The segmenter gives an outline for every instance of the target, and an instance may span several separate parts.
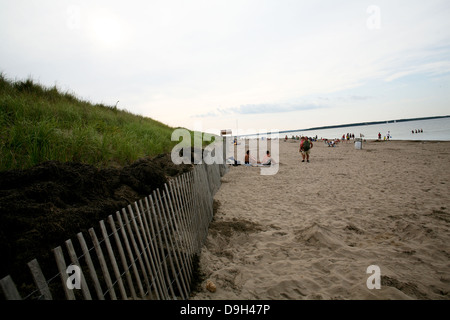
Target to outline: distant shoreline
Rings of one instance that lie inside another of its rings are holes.
[[[304,129],[285,130],[277,132],[280,134],[303,131],[308,131],[319,130],[349,127],[364,126],[369,125],[373,125],[389,123],[404,122],[414,121],[427,120],[446,118],[450,118],[450,115],[446,115],[444,116],[435,116],[415,118],[400,119],[386,120],[382,121],[364,122],[336,125],[325,126],[315,127]],[[265,133],[258,133],[252,134],[238,135],[238,137],[269,134],[270,132]]]
[[[359,126],[370,125],[382,124],[386,123],[403,122],[414,121],[427,120],[443,118],[450,118],[450,114],[445,116],[439,116],[425,117],[415,118],[403,119],[387,120],[383,121],[365,122],[356,123],[348,124],[336,125],[326,126],[316,127],[305,129],[301,129],[289,130],[281,131],[278,133],[285,133],[302,131],[306,131],[319,130],[336,128],[349,127]]]

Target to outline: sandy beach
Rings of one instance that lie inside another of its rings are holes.
[[[215,196],[216,213],[201,253],[200,268],[205,278],[201,288],[190,299],[245,300],[280,299],[296,300],[303,299],[450,299],[450,142],[366,141],[361,151],[354,148],[354,142],[342,143],[332,149],[319,141],[314,143],[310,163],[302,163],[298,148],[299,142],[279,140],[280,164],[278,173],[272,176],[263,176],[257,167],[231,166],[229,171],[222,179],[222,186]],[[381,289],[369,289],[367,268],[372,265],[378,266],[381,274]],[[211,280],[218,288],[214,293],[205,288],[206,280]]]

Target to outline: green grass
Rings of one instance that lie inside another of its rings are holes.
[[[81,100],[72,94],[60,92],[56,87],[46,88],[30,80],[13,82],[7,79],[0,73],[0,171],[15,169],[26,169],[42,162],[52,160],[64,162],[79,162],[91,164],[101,167],[113,164],[126,165],[140,158],[169,152],[178,141],[171,141],[171,134],[175,129],[155,120],[101,104],[95,104]]]

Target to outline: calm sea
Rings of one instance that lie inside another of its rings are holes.
[[[354,134],[355,138],[363,135],[365,139],[378,139],[378,133],[381,133],[383,139],[389,132],[391,140],[431,140],[450,141],[450,117],[446,118],[442,118],[425,120],[417,120],[391,123],[393,122],[379,124],[367,125],[314,130],[303,130],[286,133],[280,133],[280,138],[284,138],[286,134],[288,137],[305,135],[311,137],[325,138],[329,139],[340,138],[345,134],[350,133]],[[411,133],[419,129],[424,131],[421,133]]]

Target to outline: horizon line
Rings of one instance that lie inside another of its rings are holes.
[[[280,134],[285,133],[301,131],[307,131],[325,129],[339,128],[344,127],[348,127],[364,125],[373,125],[385,123],[403,122],[412,121],[423,120],[443,118],[449,118],[450,115],[445,115],[443,116],[432,116],[426,117],[408,118],[388,120],[377,121],[367,122],[362,122],[346,124],[333,125],[316,127],[304,129],[285,130],[277,132]],[[264,133],[259,133],[239,135],[236,135],[236,137],[240,137],[256,135],[260,135],[269,134],[270,132]]]

